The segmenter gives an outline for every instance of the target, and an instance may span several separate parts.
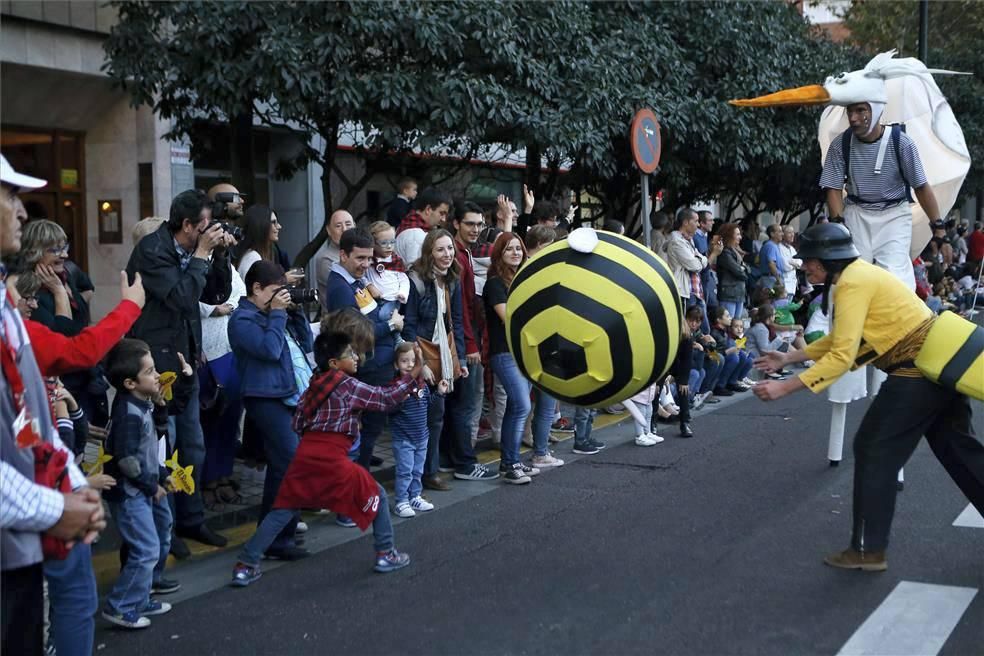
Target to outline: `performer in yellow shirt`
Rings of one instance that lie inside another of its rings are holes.
[[[853,528],[851,548],[825,558],[825,563],[835,567],[879,572],[888,568],[885,555],[896,498],[896,476],[924,434],[937,458],[975,507],[984,514],[984,446],[975,438],[971,424],[971,407],[965,395],[926,379],[913,364],[936,318],[913,291],[891,273],[860,259],[848,229],[839,223],[813,226],[802,235],[798,256],[805,261],[803,267],[811,284],[835,285],[830,334],[800,350],[764,353],[756,362],[757,367],[766,371],[780,370],[783,366],[811,359],[817,364],[795,377],[782,381],[766,380],[755,385],[755,395],[770,402],[806,387],[817,394],[854,367],[869,363],[889,374],[862,421],[854,440],[855,463]]]

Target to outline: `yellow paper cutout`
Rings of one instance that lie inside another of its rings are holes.
[[[107,455],[104,450],[103,445],[99,445],[97,457],[95,462],[83,463],[82,468],[85,473],[89,476],[97,475],[104,473],[104,469],[103,465],[113,459],[112,455]]]
[[[161,394],[166,401],[171,401],[173,397],[172,387],[177,378],[177,373],[170,371],[160,373],[159,382]]]
[[[183,492],[187,494],[193,494],[195,490],[195,482],[192,475],[194,465],[190,465],[182,467],[178,461],[178,452],[176,449],[171,458],[165,461],[166,466],[171,469],[171,478],[176,492]]]

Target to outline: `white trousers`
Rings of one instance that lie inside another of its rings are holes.
[[[864,260],[875,264],[891,272],[908,286],[911,290],[915,290],[914,272],[910,255],[912,232],[912,212],[907,202],[881,211],[866,210],[853,204],[847,204],[844,209],[845,224],[852,234],[854,243]]]

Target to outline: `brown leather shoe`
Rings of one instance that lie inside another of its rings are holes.
[[[440,476],[435,474],[435,475],[422,477],[422,484],[424,488],[436,491],[448,491],[452,489],[450,484],[445,481],[445,479]]]
[[[885,551],[873,552],[861,552],[857,551],[852,548],[826,557],[824,563],[833,567],[844,569],[855,569],[865,571],[883,571],[887,570],[887,563]]]

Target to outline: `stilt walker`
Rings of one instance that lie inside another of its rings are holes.
[[[831,221],[844,223],[850,229],[861,258],[889,270],[913,290],[915,283],[911,261],[932,237],[929,224],[950,212],[971,163],[962,131],[931,73],[953,73],[928,69],[921,61],[912,58],[894,59],[895,50],[875,56],[864,69],[828,77],[823,86],[815,85],[786,90],[753,99],[730,101],[736,106],[765,106],[828,105],[821,119],[818,136],[824,168],[820,183],[825,190]],[[864,374],[852,374],[831,388],[832,413],[828,457],[832,465],[840,460],[847,402],[866,396],[867,386],[875,396],[886,376],[872,368],[870,385],[865,385]],[[912,205],[910,188],[914,189],[918,204]],[[898,476],[900,490],[903,478],[901,470]]]

